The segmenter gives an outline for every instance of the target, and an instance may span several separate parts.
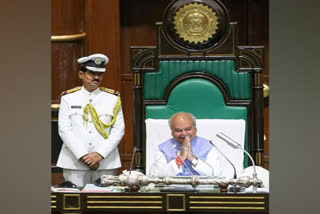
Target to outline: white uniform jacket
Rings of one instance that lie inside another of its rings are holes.
[[[104,91],[99,88],[90,93],[83,87],[79,90],[62,96],[60,106],[58,120],[59,134],[63,142],[63,145],[58,159],[57,166],[63,168],[81,170],[89,170],[88,166],[87,166],[79,160],[81,157],[91,152],[97,152],[104,157],[100,162],[99,170],[113,169],[121,167],[121,163],[117,146],[120,142],[124,134],[124,128],[125,130],[122,108],[120,107],[115,123],[110,127],[106,129],[108,136],[107,140],[98,132],[94,125],[89,111],[87,123],[83,118],[83,110],[90,100],[95,109],[98,114],[100,119],[103,123],[107,124],[113,119],[113,111],[118,99],[117,95]]]

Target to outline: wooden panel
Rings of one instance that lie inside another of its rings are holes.
[[[120,56],[119,45],[120,47],[119,38],[119,0],[87,0],[87,17],[86,30],[87,34],[86,51],[87,54],[100,53],[107,55],[110,61],[107,65],[107,71],[101,84],[105,86],[116,90],[120,90]]]
[[[156,28],[155,23],[162,20],[161,19],[162,14],[167,4],[171,1],[167,0],[157,1],[141,0],[137,1],[127,0],[120,0],[120,14],[121,12],[120,21],[120,32],[121,40],[120,46],[121,50],[122,62],[121,74],[130,74],[130,57],[129,46],[152,46],[156,45]]]
[[[52,51],[52,62],[51,66],[52,70],[51,77],[52,83],[51,87],[52,87],[51,93],[52,99],[52,103],[60,103],[60,96],[62,91],[81,85],[78,75],[79,66],[76,62],[77,58],[81,56],[82,50],[82,42],[64,42],[62,43],[53,43],[51,51]]]
[[[129,170],[130,168],[131,161],[132,157],[132,154],[120,154],[121,161],[122,165],[121,168],[118,169],[118,174],[121,174],[123,170]]]
[[[247,0],[222,0],[222,1],[225,5],[229,11],[230,21],[233,22],[237,22],[238,36],[238,41],[240,46],[248,45],[248,27],[247,23],[248,17],[247,18],[248,12],[248,5]]]
[[[66,90],[79,85],[80,84],[77,73],[79,69],[76,59],[82,56],[83,50],[83,44],[81,39],[79,40],[65,42],[63,41],[52,42],[51,53],[52,60],[51,64],[52,74],[51,95],[52,103],[60,103],[60,95],[62,91]],[[52,6],[51,15],[52,16],[51,21],[52,36],[63,36],[68,35],[68,36],[76,34],[83,33],[84,27],[84,0],[71,0],[67,1],[61,0],[55,0],[51,1]]]
[[[124,157],[128,157],[128,155],[130,155],[130,159],[121,159],[123,167],[121,168],[125,168],[131,164],[125,163],[131,160],[131,156],[133,149],[133,132],[134,130],[132,116],[132,106],[133,108],[132,102],[133,104],[132,97],[132,92],[131,81],[122,80],[121,83],[122,100],[123,112],[125,120],[125,134],[119,146],[119,150],[121,155]]]
[[[269,0],[248,0],[248,45],[261,45],[265,47],[265,67],[264,76],[265,82],[269,83]]]
[[[51,196],[53,208],[51,207],[52,212],[63,213],[123,213],[187,213],[191,214],[202,213],[218,213],[222,214],[233,213],[253,213],[258,214],[260,213],[269,214],[269,193],[254,193],[232,194],[223,194],[215,192],[216,191],[208,192],[193,193],[182,191],[178,191],[174,193],[158,192],[141,193],[143,192],[132,192],[96,193],[83,193],[79,194],[61,193],[52,193]]]
[[[52,0],[51,3],[52,10],[51,11],[51,18],[52,16],[51,23],[52,35],[66,35],[82,33],[84,30],[84,5],[85,1],[83,0],[67,0],[69,1],[61,0]]]
[[[55,186],[64,181],[63,174],[64,173],[52,173],[51,180],[51,186]]]

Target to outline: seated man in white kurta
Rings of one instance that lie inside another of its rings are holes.
[[[197,131],[196,124],[196,119],[191,113],[180,112],[173,115],[168,121],[171,131],[172,138],[166,141],[158,146],[159,150],[156,155],[156,161],[150,166],[150,175],[161,176],[190,176],[194,175],[203,176],[221,176],[220,160],[221,158],[219,153],[211,143],[211,142],[196,135]]]
[[[117,147],[124,134],[124,121],[121,104],[120,95],[117,91],[103,87],[99,87],[105,71],[105,66],[109,60],[105,55],[99,54],[96,54],[78,59],[78,63],[82,66],[78,74],[83,83],[83,87],[78,87],[64,92],[61,99],[58,122],[59,126],[59,134],[63,142],[57,165],[62,168],[65,181],[70,181],[78,186],[84,186],[89,183],[92,183],[103,175],[117,175],[117,168],[121,167],[119,152]]]

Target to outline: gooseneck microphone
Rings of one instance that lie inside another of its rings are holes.
[[[247,151],[243,149],[241,145],[234,140],[227,136],[221,132],[220,132],[216,134],[217,137],[221,139],[225,142],[232,147],[236,149],[240,149],[245,152],[250,159],[252,163],[253,167],[253,178],[257,179],[256,167],[254,161],[252,157]],[[256,191],[257,186],[254,186],[253,189],[253,191]]]
[[[157,162],[161,160],[161,159],[165,157],[165,155],[161,155],[163,156],[159,156],[161,157],[159,158],[153,162],[149,169],[148,175],[149,174],[151,173],[151,170],[156,163]],[[174,148],[176,147],[176,144],[171,145],[173,146],[167,151],[169,152]]]
[[[221,132],[220,132],[216,134],[217,137],[221,139],[225,142],[232,147],[236,149],[241,149],[241,145],[234,140],[227,136]]]
[[[234,165],[224,154],[214,143],[213,145],[213,143],[210,139],[209,143],[210,141],[210,144],[214,146],[218,151],[230,164],[233,168],[234,173],[233,178],[236,179],[237,177],[237,175],[236,170]]]
[[[133,167],[133,164],[135,156],[137,149],[136,145],[135,147],[134,145],[132,159],[131,160],[129,174],[131,174],[131,171]]]

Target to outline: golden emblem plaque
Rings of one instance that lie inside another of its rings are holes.
[[[189,3],[179,9],[176,13],[174,20],[174,28],[179,36],[182,39],[191,43],[194,42],[195,44],[204,42],[211,38],[215,34],[218,27],[218,23],[216,13],[211,9],[207,6],[201,3],[200,4],[196,3]]]

